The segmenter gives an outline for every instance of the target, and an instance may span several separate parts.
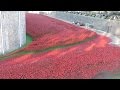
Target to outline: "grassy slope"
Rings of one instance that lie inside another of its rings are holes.
[[[49,51],[61,48],[69,47],[72,46],[85,43],[86,42],[92,40],[96,38],[96,36],[89,38],[83,41],[78,42],[70,44],[69,44],[62,46],[56,46],[47,48],[42,50],[28,51],[24,51],[24,50],[16,52],[14,51],[10,53],[8,54],[10,55],[5,55],[1,57],[0,56],[0,60],[5,60],[5,59],[19,56],[31,53],[40,53]],[[28,34],[26,40],[27,38],[27,40],[26,44],[22,47],[24,47],[30,43],[31,43],[32,39]],[[17,51],[17,50],[16,49],[16,51]]]
[[[31,35],[30,37],[27,33],[26,40],[27,45],[28,44],[32,42],[32,40]]]

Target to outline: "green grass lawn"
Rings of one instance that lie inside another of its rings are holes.
[[[32,40],[32,37],[27,34],[26,37],[26,45],[27,45],[32,42],[33,38]]]

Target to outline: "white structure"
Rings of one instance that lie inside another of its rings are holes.
[[[25,12],[23,11],[0,11],[0,54],[4,54],[10,52],[19,48],[23,46],[26,42],[26,25],[25,20],[26,22],[25,16]]]
[[[28,13],[32,13],[39,14],[50,14],[54,11],[28,11]]]

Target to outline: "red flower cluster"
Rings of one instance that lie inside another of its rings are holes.
[[[86,40],[86,39],[91,38],[95,36],[97,36],[97,34],[96,33],[89,30],[84,29],[82,28],[76,27],[73,25],[69,24],[65,22],[62,22],[58,20],[49,18],[49,17],[41,15],[32,14],[28,14],[27,17],[27,33],[31,35],[34,39],[35,37],[35,41],[34,41],[23,50],[38,50],[47,48],[57,46],[63,46],[69,44],[71,44]]]
[[[99,37],[93,40],[94,41],[87,42],[84,44],[79,45],[66,48],[60,49],[55,50],[38,54],[28,54],[17,58],[13,58],[8,60],[6,60],[0,63],[0,78],[43,78],[41,79],[48,78],[88,78],[92,78],[98,73],[104,71],[112,71],[118,69],[120,66],[120,55],[119,57],[120,52],[120,48],[115,47],[107,44],[105,47],[96,47],[92,49],[89,51],[85,51],[85,49],[89,47],[91,44],[95,43],[96,45],[100,43],[98,42],[101,41],[101,37]],[[107,41],[107,38],[106,39]]]
[[[26,78],[31,79],[29,78],[38,79],[36,78],[42,79],[46,78],[50,79],[52,78],[67,79],[73,78],[77,79],[84,78],[92,78],[100,72],[107,71],[111,71],[111,72],[119,69],[120,67],[120,48],[108,44],[110,41],[110,39],[106,37],[97,35],[97,37],[96,38],[86,42],[72,46],[63,48],[57,49],[50,51],[35,54],[28,54],[21,56],[8,59],[9,60],[0,61],[0,78],[5,78],[5,79],[9,78],[15,79]],[[25,48],[26,50],[33,49],[40,49],[49,47],[57,45],[62,45],[69,44],[81,41],[94,36],[96,33],[79,28],[80,29],[74,29],[73,26],[65,23],[64,22],[53,19],[46,16],[32,14],[28,14],[27,16],[27,20],[30,20],[32,21],[31,22],[27,22],[27,26],[29,26],[29,28],[27,28],[27,32],[36,39],[29,46]],[[54,27],[54,25],[51,26],[56,28],[52,30],[56,29],[60,32],[59,33],[56,31],[52,31],[55,33],[50,33],[48,28],[46,27],[50,27],[47,22],[52,22],[56,23]],[[32,32],[30,26],[31,24],[36,22],[36,26],[33,24],[32,28],[39,28],[40,30],[42,26],[39,25],[39,21],[45,28],[45,32],[37,29],[33,29]],[[64,26],[62,31],[57,28],[60,24]],[[42,20],[44,22],[45,26],[42,24]],[[34,19],[31,20],[32,17]],[[44,32],[44,34],[41,33]]]

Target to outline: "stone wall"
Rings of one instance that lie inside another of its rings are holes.
[[[17,49],[23,46],[26,42],[26,25],[25,12],[23,11],[0,11],[0,54],[5,54],[12,51]]]

